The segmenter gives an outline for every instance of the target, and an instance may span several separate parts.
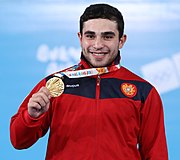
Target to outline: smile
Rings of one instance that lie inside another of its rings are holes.
[[[93,55],[98,56],[102,56],[106,54],[104,53],[98,53],[91,52]]]
[[[102,51],[97,52],[99,51],[92,52],[94,51],[90,51],[90,53],[97,56],[101,56],[109,53],[107,51],[105,52],[106,51],[102,52]]]
[[[95,59],[101,59],[102,60],[105,56],[106,54],[107,56],[107,53],[101,52],[96,53],[98,52],[90,52]]]

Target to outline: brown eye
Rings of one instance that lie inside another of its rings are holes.
[[[86,38],[90,39],[94,39],[96,37],[93,35],[88,35],[90,34],[86,35]]]
[[[105,38],[103,39],[108,40],[110,40],[114,37],[112,36],[107,35],[103,37]]]

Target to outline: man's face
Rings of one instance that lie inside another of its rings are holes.
[[[123,45],[125,43],[126,37],[124,34],[120,41],[119,38],[119,33],[117,29],[117,23],[113,21],[106,19],[93,19],[86,21],[83,26],[82,35],[79,32],[78,35],[80,40],[82,51],[84,56],[91,66],[96,67],[101,67],[108,66],[114,60],[118,53],[118,51]]]

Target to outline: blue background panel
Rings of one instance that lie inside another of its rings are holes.
[[[79,30],[79,18],[84,10],[89,4],[99,2],[94,0],[82,1],[75,1],[77,2],[62,0],[33,0],[29,1],[25,0],[16,0],[12,1],[2,0],[0,2],[0,83],[1,93],[0,140],[0,159],[5,160],[11,160],[15,159],[20,160],[29,159],[38,160],[42,160],[45,156],[48,138],[48,133],[29,149],[21,150],[17,150],[12,147],[9,136],[9,129],[10,119],[17,111],[20,104],[26,96],[37,83],[49,73],[68,67],[79,62],[80,54],[80,47],[77,33]],[[137,74],[143,77],[155,85],[161,95],[164,106],[165,122],[169,154],[169,160],[179,160],[179,148],[180,140],[179,136],[180,128],[178,124],[180,121],[179,115],[180,111],[178,100],[180,96],[180,68],[179,64],[180,56],[180,41],[179,37],[180,31],[180,3],[176,0],[157,1],[149,0],[144,1],[140,0],[131,1],[129,0],[112,1],[104,1],[117,7],[123,13],[125,21],[125,32],[128,36],[127,41],[124,47],[121,51],[122,60],[122,64]]]

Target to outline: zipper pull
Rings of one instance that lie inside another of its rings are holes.
[[[99,74],[97,77],[97,86],[101,85],[100,84],[100,80],[101,78]]]

